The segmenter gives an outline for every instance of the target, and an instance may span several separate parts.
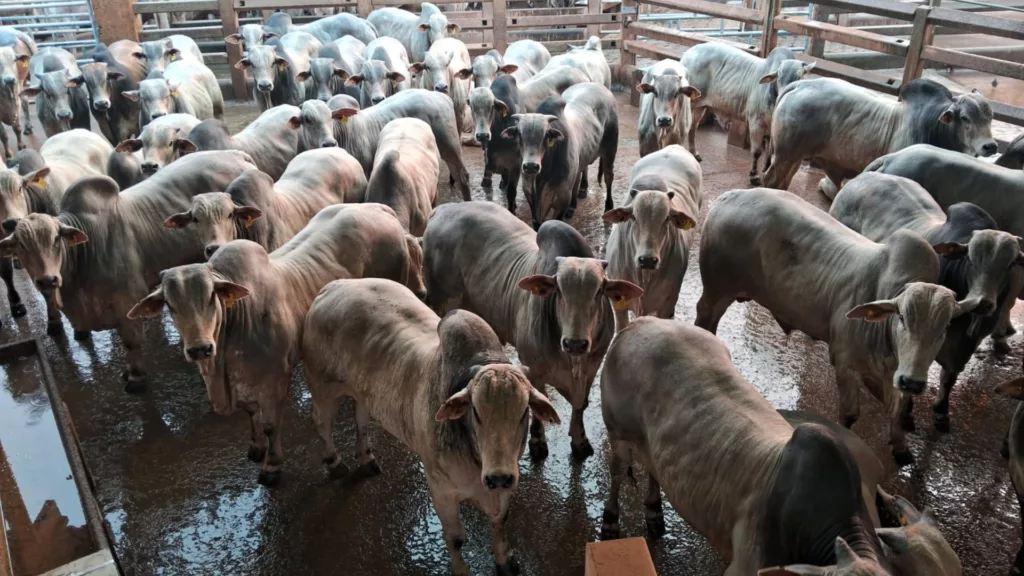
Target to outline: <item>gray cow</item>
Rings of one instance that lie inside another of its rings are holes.
[[[300,149],[339,146],[351,153],[360,163],[368,177],[371,172],[381,132],[387,123],[397,118],[417,118],[424,121],[431,127],[441,158],[449,169],[450,181],[454,181],[464,200],[470,200],[469,176],[462,159],[461,147],[450,99],[443,94],[417,89],[411,89],[397,94],[378,105],[364,111],[349,107],[338,108],[332,111],[322,102],[313,100],[303,103],[297,122],[300,126]]]
[[[701,237],[699,260],[704,291],[697,305],[696,325],[716,333],[719,321],[732,302],[754,300],[766,308],[787,334],[798,329],[814,339],[828,343],[839,389],[840,411],[845,425],[850,428],[859,416],[860,381],[883,403],[890,421],[890,443],[897,462],[903,466],[913,460],[898,418],[909,399],[926,389],[928,369],[942,346],[947,326],[953,318],[972,311],[970,306],[957,302],[953,291],[935,284],[939,278],[939,264],[935,249],[916,232],[903,229],[893,233],[886,244],[873,243],[791,193],[771,189],[733,190],[721,196],[706,217]]]
[[[681,518],[709,540],[728,562],[727,576],[836,576],[933,575],[961,576],[960,562],[939,532],[918,513],[907,528],[872,530],[874,497],[866,502],[858,462],[842,437],[830,428],[813,422],[791,426],[733,366],[728,349],[720,340],[701,330],[673,320],[641,318],[621,330],[609,349],[602,376],[602,410],[612,450],[610,491],[603,515],[602,539],[619,537],[619,493],[635,456],[649,474],[645,505],[648,530],[654,537],[665,533],[661,489]],[[906,514],[917,511],[906,502]]]
[[[661,318],[672,318],[687,268],[696,225],[702,204],[702,169],[694,157],[680,145],[671,145],[643,158],[633,166],[628,203],[604,214],[604,221],[614,226],[608,239],[606,252],[609,263],[608,276],[638,284],[644,291],[644,297],[629,306],[636,315],[651,314]]]
[[[577,68],[586,73],[591,82],[602,84],[607,88],[611,89],[611,69],[603,52],[601,41],[598,36],[591,36],[583,47],[569,46],[569,52],[550,58],[545,68],[551,68],[564,65]]]
[[[500,137],[518,142],[522,165],[524,195],[530,204],[534,228],[549,219],[570,219],[574,215],[578,198],[585,198],[588,190],[588,170],[591,163],[599,160],[597,179],[599,185],[603,175],[606,186],[605,210],[613,208],[612,195],[613,171],[618,142],[618,107],[614,95],[601,84],[589,82],[575,85],[566,90],[561,97],[549,97],[533,114],[517,114],[510,117],[515,126],[504,129]]]
[[[209,262],[175,267],[160,273],[160,286],[128,311],[128,318],[159,317],[166,306],[181,337],[185,359],[197,365],[215,412],[225,416],[240,408],[250,415],[252,435],[248,458],[261,464],[259,484],[274,485],[279,480],[283,454],[281,442],[283,416],[293,370],[300,360],[303,327],[307,312],[322,288],[334,279],[376,277],[397,281],[422,291],[420,246],[409,239],[389,208],[374,204],[329,206],[318,213],[300,233],[279,249],[269,254],[262,246],[247,240],[235,240],[221,247]]]
[[[992,332],[999,318],[1008,315],[1016,301],[1016,295],[1024,284],[1023,257],[1019,239],[1014,235],[996,230],[996,222],[984,210],[970,203],[959,203],[948,206],[948,217],[926,190],[912,180],[874,172],[866,172],[848,182],[836,197],[829,213],[849,228],[876,242],[886,242],[897,230],[908,229],[918,233],[935,246],[941,246],[945,254],[940,260],[939,283],[954,291],[974,312],[954,320],[947,329],[945,339],[936,359],[942,368],[940,377],[941,389],[934,406],[936,430],[949,432],[949,396],[959,376],[982,340]],[[909,404],[903,416],[904,428],[912,428],[913,422]],[[1000,344],[1004,352],[1009,350],[1003,335]]]
[[[524,371],[511,363],[494,331],[479,316],[460,310],[440,318],[404,287],[384,279],[339,280],[328,285],[315,300],[306,319],[302,353],[313,399],[313,418],[325,448],[325,459],[334,471],[345,466],[332,441],[333,420],[343,396],[354,398],[359,473],[380,473],[368,439],[370,417],[420,457],[451,561],[451,574],[462,576],[471,574],[461,552],[467,536],[460,517],[460,502],[470,500],[489,517],[492,533],[492,549],[498,575],[520,574],[520,569],[504,531],[511,494],[517,485],[528,411],[536,421],[559,423],[558,414],[545,396],[532,387]]]
[[[786,190],[804,158],[815,158],[824,165],[826,176],[819,182],[819,188],[828,198],[834,198],[844,179],[856,176],[875,159],[914,144],[925,143],[972,155],[992,156],[998,148],[991,134],[992,108],[980,92],[953,97],[948,89],[934,81],[926,79],[913,80],[903,88],[900,102],[880,98],[876,93],[835,78],[796,81],[781,92],[772,120],[772,164],[765,174],[765,186]]]
[[[79,128],[88,130],[91,126],[91,118],[89,110],[89,97],[84,78],[75,58],[70,52],[60,48],[43,48],[30,59],[29,70],[32,76],[32,83],[23,89],[22,96],[36,97],[37,116],[47,137],[69,130]]]
[[[540,388],[545,384],[553,385],[573,406],[570,430],[572,454],[579,459],[594,454],[583,425],[583,413],[588,403],[589,392],[614,331],[611,300],[619,306],[642,295],[642,290],[629,282],[609,278],[605,272],[606,262],[595,259],[592,249],[575,229],[560,221],[545,222],[536,233],[514,215],[485,201],[442,205],[435,210],[424,236],[424,276],[429,304],[440,314],[458,307],[478,314],[492,326],[500,339],[516,347],[522,363],[530,369],[531,380]],[[536,418],[531,426],[530,451],[534,458],[546,458],[548,450],[542,423]]]
[[[140,83],[138,91],[127,91],[122,93],[127,99],[140,103],[139,127],[140,131],[156,118],[173,113],[189,114],[201,120],[213,117],[218,118],[222,117],[224,112],[224,102],[218,81],[211,70],[200,62],[188,59],[181,59],[170,64],[164,72],[162,78],[145,80]]]
[[[664,59],[647,68],[637,89],[641,94],[638,133],[640,156],[643,157],[667,146],[686,142],[691,126],[692,115],[690,101],[699,99],[702,95],[699,89],[689,85],[686,69],[679,61]]]
[[[421,120],[414,118],[398,118],[388,123],[382,131],[366,191],[366,202],[374,202],[386,205],[393,209],[404,228],[414,236],[422,237],[433,209],[438,203],[439,156],[437,146],[430,126]]]
[[[22,97],[22,91],[30,78],[29,65],[31,58],[38,51],[31,37],[20,31],[6,27],[0,27],[0,79],[4,88],[0,93],[0,122],[10,126],[14,133],[18,150],[24,149],[24,144],[22,138],[23,134],[32,134],[31,121],[28,111],[28,100]],[[10,159],[14,153],[9,146],[6,131],[0,127],[0,143],[4,148],[5,158]]]
[[[238,238],[258,242],[268,251],[274,251],[301,231],[319,211],[332,204],[363,202],[367,185],[366,179],[358,162],[344,150],[336,147],[308,151],[296,156],[277,183],[260,170],[247,170],[227,186],[224,192],[208,192],[195,195],[186,211],[169,216],[164,222],[165,227],[175,229],[190,227],[202,242],[207,258],[213,255],[219,246]]]
[[[170,64],[179,60],[193,60],[201,63],[205,63],[202,54],[197,44],[191,37],[180,34],[174,34],[159,40],[144,42],[140,44],[140,50],[133,55],[146,66],[146,72],[149,78],[159,78],[159,74],[164,72]]]
[[[82,178],[69,188],[60,203],[58,216],[31,214],[17,222],[9,236],[0,242],[0,254],[18,257],[38,289],[70,319],[76,338],[87,337],[90,330],[116,329],[126,349],[128,366],[123,374],[128,392],[143,390],[142,349],[144,336],[141,324],[127,320],[126,313],[159,282],[159,272],[170,267],[203,260],[203,247],[192,235],[185,233],[160,233],[162,215],[186,209],[191,197],[200,191],[225,188],[235,176],[253,166],[242,152],[196,152],[172,164],[149,179],[121,193],[114,180],[101,176]],[[54,246],[54,239],[62,240],[57,250]]]
[[[244,37],[247,49],[260,44],[255,40],[259,38],[266,39],[283,36],[288,33],[298,31],[309,33],[323,43],[331,42],[349,34],[366,44],[377,38],[377,31],[371,23],[353,14],[347,13],[342,13],[324,17],[307,24],[298,26],[293,25],[291,17],[287,12],[276,12],[268,18],[265,26],[251,25],[253,32],[249,32]],[[236,42],[244,38],[233,38]],[[262,35],[256,35],[257,28]],[[241,29],[246,33],[246,26]],[[250,37],[254,43],[250,44]]]
[[[316,98],[326,102],[336,94],[348,94],[356,98],[360,98],[360,91],[359,87],[349,85],[344,81],[351,75],[361,73],[366,56],[366,45],[359,40],[351,36],[345,36],[340,39],[324,45],[319,52],[319,57],[310,60],[310,71]]]
[[[444,13],[435,5],[429,2],[421,2],[419,15],[402,9],[390,7],[379,8],[370,13],[367,19],[376,29],[379,36],[387,36],[398,40],[405,48],[410,60],[416,62],[422,62],[431,45],[438,40],[454,35],[460,28],[457,24],[449,23]]]
[[[307,99],[315,96],[310,68],[312,59],[317,57],[322,44],[310,34],[303,32],[291,32],[267,44],[250,48],[247,55],[235,64],[235,68],[246,71],[252,78],[254,99],[259,103],[261,111],[283,104],[298,106]]]
[[[433,43],[423,60],[410,64],[409,71],[419,76],[419,87],[428,90],[433,90],[448,95],[452,102],[458,131],[461,134],[469,130],[470,119],[468,107],[468,96],[470,88],[470,80],[461,72],[471,65],[468,49],[462,41],[454,38],[444,38]]]
[[[251,157],[259,169],[275,180],[280,178],[298,151],[298,125],[291,121],[300,113],[298,107],[287,105],[280,105],[267,110],[234,136],[231,135],[226,124],[222,120],[207,119],[195,126],[188,135],[188,139],[200,150],[227,150],[231,149],[243,151]]]
[[[139,120],[140,108],[138,104],[123,96],[123,92],[137,90],[139,83],[146,78],[145,65],[133,55],[141,49],[138,43],[128,40],[113,42],[109,47],[98,43],[93,50],[94,62],[81,66],[89,94],[92,115],[104,136],[115,146],[139,133]]]
[[[491,50],[484,54],[474,58],[470,69],[461,71],[462,76],[473,79],[475,87],[482,88],[488,88],[496,77],[505,74],[511,75],[521,84],[536,75],[547,66],[551,56],[546,47],[534,40],[524,39],[509,44],[504,55],[495,50]]]
[[[160,169],[183,156],[198,150],[195,144],[188,139],[190,133],[201,121],[190,114],[174,113],[159,117],[147,124],[139,138],[127,139],[116,146],[115,151],[125,153],[141,153],[140,168],[143,179],[150,177]]]
[[[1018,401],[1017,406],[1013,415],[1008,436],[1008,443],[1009,471],[1011,483],[1016,495],[1022,518],[1024,518],[1024,378],[1017,378],[1012,380],[1002,383],[995,388],[995,392]],[[1024,544],[1022,544],[1011,567],[1010,576],[1018,576],[1024,573]],[[1022,521],[1022,532],[1024,532],[1024,521]]]
[[[780,90],[790,83],[804,76],[813,68],[814,64],[795,61],[793,52],[784,46],[774,49],[767,58],[763,59],[722,43],[711,42],[688,48],[682,59],[691,85],[700,91],[700,95],[692,104],[693,115],[688,137],[690,151],[700,160],[695,144],[696,131],[709,107],[722,120],[733,119],[747,122],[753,160],[750,172],[750,182],[756,186],[761,184],[758,162],[763,152],[769,149],[767,140],[771,137],[772,115]]]
[[[381,37],[367,45],[366,57],[360,70],[346,78],[346,85],[358,86],[361,108],[368,108],[377,104],[393,94],[410,88],[412,77],[409,58],[400,42],[391,37]]]

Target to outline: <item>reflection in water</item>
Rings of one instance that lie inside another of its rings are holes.
[[[94,552],[81,503],[41,378],[41,372],[35,358],[24,358],[0,367],[0,494],[15,576],[39,574]]]

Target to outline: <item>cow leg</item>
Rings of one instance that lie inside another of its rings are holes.
[[[249,414],[251,427],[251,443],[248,450],[248,459],[253,462],[258,463],[262,463],[265,458],[267,450],[267,439],[259,420],[259,409],[257,403],[247,403],[243,408]]]
[[[733,298],[723,298],[713,302],[709,296],[706,288],[697,305],[697,314],[695,325],[708,331],[713,334],[717,334],[717,328],[721,318],[729,307],[736,300]]]
[[[574,458],[578,460],[584,460],[595,453],[586,435],[583,416],[588,403],[585,399],[583,405],[578,409],[574,407],[572,413],[570,421],[571,452]]]
[[[940,390],[939,395],[933,407],[935,427],[937,431],[945,433],[950,432],[949,407],[949,399],[951,392],[957,381],[959,374],[942,367],[940,374]]]
[[[0,125],[0,144],[2,144],[4,153],[5,159],[9,160],[13,157],[13,153],[9,146],[9,141],[6,128],[2,125]]]
[[[0,278],[2,278],[7,290],[7,294],[12,317],[17,318],[24,317],[27,313],[26,308],[22,302],[20,295],[17,291],[14,284],[13,275],[14,271],[12,258],[0,258]]]
[[[688,133],[688,145],[690,151],[699,162],[702,161],[702,157],[697,151],[695,144],[695,139],[698,128],[703,119],[707,109],[706,107],[698,107],[694,106],[692,112],[692,119],[690,129]]]
[[[800,168],[801,159],[791,160],[789,159],[783,160],[777,157],[777,154],[773,154],[770,167],[764,173],[763,183],[764,187],[787,190],[793,178]]]
[[[831,200],[833,200],[838,193],[843,181],[842,175],[838,173],[833,173],[826,170],[826,177],[822,178],[819,182],[818,188],[825,196]]]
[[[263,430],[267,437],[268,448],[266,456],[258,478],[258,483],[267,487],[276,485],[280,478],[280,471],[282,463],[281,430],[282,413],[281,406],[284,402],[284,398],[269,397],[271,398],[261,399],[260,406],[261,419]]]
[[[620,538],[620,518],[619,493],[624,479],[630,474],[631,450],[628,443],[622,441],[610,440],[612,453],[610,467],[611,484],[604,508],[600,538],[602,541]]]
[[[758,170],[759,161],[763,153],[764,145],[764,141],[766,137],[764,127],[758,119],[748,117],[747,121],[749,130],[749,140],[751,145],[752,161],[752,165],[749,174],[749,180],[752,186],[761,186],[761,181]]]
[[[549,455],[548,446],[543,422],[533,415],[531,420],[530,429],[530,434],[528,446],[531,459],[536,460],[544,459]]]
[[[44,299],[47,309],[47,334],[53,337],[58,338],[64,336],[64,330],[61,318],[60,310],[56,303],[55,298],[52,294],[44,295]]]
[[[1018,576],[1024,574],[1024,545],[1023,543],[1015,558],[1010,574],[1012,576]],[[1018,503],[1021,513],[1021,518],[1024,519],[1024,498],[1018,495]],[[1022,520],[1022,533],[1024,533],[1024,520]]]
[[[662,499],[660,485],[655,476],[648,470],[648,491],[644,502],[645,506],[645,514],[647,530],[652,538],[658,538],[664,535],[666,530],[664,521]]]
[[[449,481],[435,478],[428,472],[428,482],[434,507],[441,523],[444,538],[450,557],[452,566],[451,573],[455,576],[469,576],[470,570],[462,555],[462,549],[466,539],[464,527],[459,514],[460,506],[460,500],[457,494],[452,491],[442,492],[438,487]]]
[[[505,190],[507,205],[510,212],[515,213],[516,211],[516,199],[520,176],[520,172],[518,168],[515,168],[510,171],[508,178],[506,182]]]
[[[603,168],[603,173],[606,187],[605,210],[607,211],[614,208],[614,204],[612,195],[612,191],[614,175],[614,169],[613,171],[615,150],[611,150],[611,159],[602,157],[601,164]]]
[[[369,442],[369,434],[370,414],[365,404],[357,402],[355,410],[357,433],[356,449],[357,453],[356,457],[359,462],[359,466],[352,472],[359,477],[372,477],[380,474],[381,470],[376,460]]]
[[[907,408],[908,403],[912,400],[911,395],[899,392],[886,383],[883,393],[887,411],[889,415],[890,441],[893,456],[898,466],[902,467],[913,463],[913,456],[909,449],[904,431],[900,424],[900,416]]]
[[[314,393],[312,415],[315,427],[321,440],[324,453],[322,460],[328,468],[329,477],[340,478],[348,475],[349,469],[342,461],[336,449],[332,435],[334,419],[337,413],[340,400],[338,396]],[[309,381],[311,390],[322,389],[312,377]]]
[[[497,515],[490,517],[492,532],[492,552],[495,558],[496,568],[495,572],[499,576],[514,576],[522,573],[519,564],[512,551],[505,532],[504,525],[508,512],[510,494],[506,493],[500,496],[499,510]]]
[[[493,159],[486,148],[484,149],[485,164],[484,173],[481,182],[481,187],[486,188],[490,188],[492,185],[492,179],[494,168],[494,164]]]
[[[128,362],[128,367],[122,374],[122,379],[126,382],[124,390],[129,393],[139,393],[145,391],[145,374],[141,367],[141,347],[144,340],[143,322],[132,321],[130,322],[123,322],[118,326],[117,331],[124,345]]]
[[[836,376],[836,380],[839,391],[839,400],[843,426],[851,429],[859,417],[859,399],[861,381],[859,375],[854,371],[848,368],[835,365]]]
[[[586,198],[588,191],[589,187],[588,176],[589,167],[584,167],[581,171],[581,175],[580,184],[577,191],[577,198]]]
[[[23,131],[24,135],[32,135],[34,130],[32,124],[32,120],[29,109],[29,101],[25,96],[21,96],[21,101],[22,117],[24,124]]]

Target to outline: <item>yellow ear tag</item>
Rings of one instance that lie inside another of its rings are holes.
[[[869,318],[874,318],[876,315],[875,311],[871,309],[869,309],[868,311],[867,309],[866,316]]]
[[[253,225],[254,219],[252,216],[247,216],[244,222],[244,226],[245,228],[249,228]]]
[[[85,242],[77,239],[73,239],[67,244],[70,246],[76,246],[83,243]]]
[[[229,309],[234,305],[236,301],[235,296],[232,294],[227,296],[224,300],[224,304],[227,309]]]
[[[689,95],[689,99],[694,101],[698,99],[697,95],[693,93],[692,93]]]
[[[287,64],[285,63],[279,63],[278,66],[278,70],[281,71],[285,71],[287,67]]]
[[[535,295],[539,294],[540,293],[540,289],[537,287],[533,287],[532,289],[531,287],[531,292]]]
[[[341,118],[341,122],[344,126],[345,123],[346,125],[349,120],[349,118],[348,116],[344,116]]]
[[[29,64],[29,62],[25,60],[20,60],[19,63],[19,67],[22,68],[27,68]]]
[[[624,297],[620,297],[615,300],[614,306],[615,310],[620,311],[625,311],[627,308],[627,301]]]
[[[508,112],[506,109],[502,109],[501,114],[502,118],[504,118],[508,116]]]
[[[687,220],[684,224],[682,228],[682,230],[686,231],[692,229],[694,226],[694,222],[691,220]]]
[[[48,189],[48,184],[45,178],[35,178],[32,183],[40,189],[40,190],[45,191]]]
[[[556,139],[550,137],[547,141],[547,146],[548,148],[552,148],[554,147],[556,143]]]

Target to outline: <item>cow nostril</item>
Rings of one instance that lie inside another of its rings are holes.
[[[985,155],[990,155],[995,154],[998,150],[998,145],[994,142],[990,142],[983,145],[982,149]]]
[[[67,119],[72,117],[72,112],[69,110],[61,110],[56,112],[56,117],[59,119]]]
[[[335,147],[337,146],[337,142],[333,140],[322,141],[321,146],[323,148],[330,148]]]
[[[187,349],[186,353],[189,359],[193,361],[210,358],[213,354],[214,348],[214,344],[207,344],[193,347]]]
[[[205,257],[208,259],[212,257],[214,253],[221,247],[217,244],[210,244],[205,247],[204,250]]]
[[[36,282],[37,287],[41,290],[53,289],[57,288],[59,284],[58,280],[56,276],[44,276],[37,279]]]
[[[515,481],[513,474],[492,474],[485,477],[485,482],[489,490],[503,489],[507,489],[512,487]]]
[[[94,107],[98,110],[105,110],[109,109],[110,105],[109,101],[105,100],[98,100],[94,102]]]
[[[563,338],[561,342],[563,350],[571,355],[580,355],[586,353],[589,347],[589,342],[584,339],[569,339]]]
[[[6,233],[12,233],[16,229],[19,219],[15,218],[9,218],[4,220],[0,225]]]
[[[261,91],[268,91],[272,90],[272,84],[268,82],[260,82],[258,85],[258,89]]]
[[[639,267],[643,269],[657,269],[659,262],[659,258],[655,257],[647,256],[641,256],[637,258]]]
[[[477,133],[475,136],[477,141],[480,142],[489,142],[491,137],[489,133]]]
[[[376,96],[371,98],[371,103],[374,104],[378,104],[385,98],[378,96]]]
[[[3,83],[7,85],[13,85],[15,84],[17,80],[15,77],[11,76],[5,76],[3,79]]]
[[[142,172],[153,172],[158,171],[159,167],[156,163],[152,162],[146,162],[141,165]]]
[[[445,92],[449,89],[448,88],[447,84],[438,84],[434,86],[435,90],[436,91],[441,92]]]
[[[665,127],[670,127],[673,123],[672,118],[668,117],[659,117],[657,121],[658,126]]]
[[[540,165],[538,163],[530,162],[524,162],[522,165],[523,172],[530,174],[534,174],[538,173],[540,169]]]

